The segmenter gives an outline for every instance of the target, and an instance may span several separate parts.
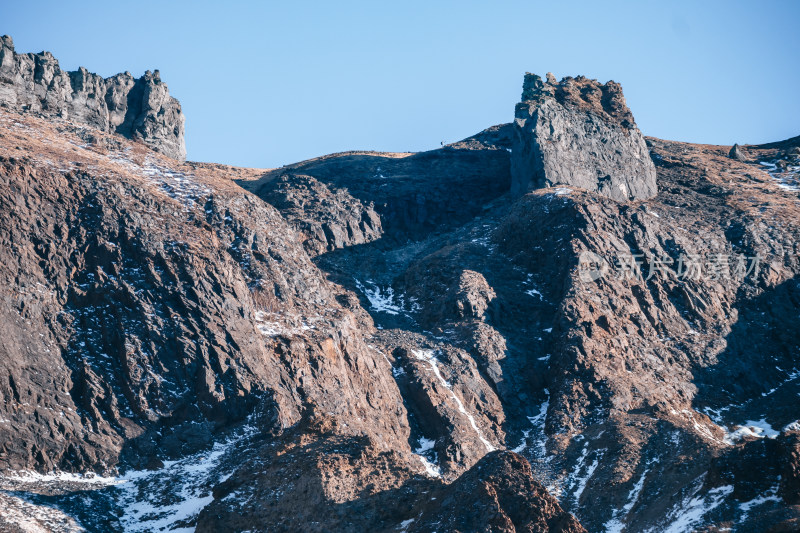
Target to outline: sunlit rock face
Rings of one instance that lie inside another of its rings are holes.
[[[655,166],[651,160],[643,135],[637,127],[624,99],[620,85],[612,81],[605,84],[580,76],[576,78],[566,77],[559,82],[549,73],[546,81],[534,74],[528,73],[525,77],[521,102],[516,105],[515,126],[516,139],[512,153],[512,192],[518,195],[534,189],[559,185],[571,185],[598,192],[619,201],[639,200],[654,197],[657,191]]]
[[[0,106],[19,112],[29,112],[48,117],[56,117],[88,125],[105,132],[116,133],[142,142],[152,149],[177,160],[185,160],[184,119],[179,101],[169,95],[167,85],[161,81],[159,70],[148,72],[136,79],[128,71],[106,78],[92,73],[82,67],[73,72],[62,71],[57,60],[50,52],[16,54],[12,38],[4,35],[0,40]]]

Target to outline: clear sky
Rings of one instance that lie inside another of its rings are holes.
[[[721,144],[766,142],[800,135],[800,1],[691,1],[587,2],[417,1],[237,2],[169,1],[103,2],[0,0],[0,34],[12,35],[18,52],[52,51],[68,71],[83,66],[106,77],[127,69],[136,75],[157,67],[186,114],[186,137],[189,159],[258,167],[272,167],[331,152],[355,149],[414,152],[466,137],[486,127],[511,120],[525,72],[579,75],[621,82],[629,105],[644,134],[670,139]]]

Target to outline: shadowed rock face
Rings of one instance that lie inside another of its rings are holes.
[[[506,451],[496,451],[488,454],[451,484],[417,474],[404,457],[395,451],[380,451],[370,439],[342,435],[340,426],[332,418],[313,415],[275,440],[273,445],[245,455],[247,463],[262,465],[259,470],[241,469],[214,489],[214,502],[202,511],[197,522],[197,532],[258,530],[279,531],[296,531],[301,523],[303,531],[387,531],[427,532],[432,531],[468,531],[581,533],[586,531],[534,477],[529,463],[522,456]]]
[[[358,199],[351,196],[345,188],[332,191],[323,183],[310,176],[289,174],[266,182],[260,193],[263,199],[280,210],[287,219],[298,231],[309,254],[315,257],[325,252],[349,246],[367,243],[379,239],[382,233],[381,221],[372,204],[363,205]]]
[[[167,86],[161,81],[159,71],[147,72],[137,79],[127,72],[107,78],[94,74],[82,67],[72,72],[62,71],[56,59],[48,51],[37,54],[16,54],[12,38],[4,35],[0,40],[0,105],[19,112],[32,112],[48,117],[57,117],[89,125],[102,131],[117,133],[129,138],[143,142],[151,148],[174,159],[185,160],[184,119],[179,102],[169,95]]]
[[[512,193],[519,195],[537,188],[570,185],[601,193],[618,201],[639,200],[654,197],[657,191],[655,169],[644,140],[625,102],[620,84],[610,81],[604,85],[581,76],[574,78],[568,77],[557,83],[551,74],[545,82],[537,75],[528,73],[525,77],[521,102],[516,106],[515,119],[516,139],[512,155]]]

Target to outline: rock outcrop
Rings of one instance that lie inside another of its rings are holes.
[[[327,235],[325,248],[338,248],[340,243],[356,243],[373,241],[378,234],[395,240],[420,239],[434,231],[441,231],[468,221],[483,209],[486,203],[506,193],[510,188],[508,126],[499,126],[459,143],[427,152],[409,153],[348,152],[329,155],[275,169],[266,173],[260,180],[242,183],[245,187],[268,202],[283,206],[293,204],[286,217],[310,236],[318,231],[312,228],[325,224],[318,217],[326,203],[333,202],[324,219],[333,233],[340,232],[339,236]],[[304,201],[299,186],[291,199],[287,194],[286,180],[293,182],[304,181],[302,187],[321,192],[315,201]],[[380,216],[380,227],[371,214],[372,210]],[[302,179],[282,176],[290,174],[308,176]],[[366,218],[361,222],[359,212]],[[352,230],[353,235],[341,233]]]
[[[584,529],[535,478],[528,461],[513,452],[499,451],[488,454],[471,469],[447,486],[440,480],[416,475],[399,453],[378,450],[369,439],[341,435],[341,429],[329,418],[314,418],[293,428],[277,439],[274,445],[262,448],[257,459],[247,457],[247,463],[262,465],[259,470],[242,467],[214,490],[215,501],[198,516],[197,531],[201,533],[221,531],[296,531],[299,523],[305,531],[379,532],[477,531],[563,533],[584,533]]]
[[[734,144],[731,149],[729,153],[729,157],[738,161],[745,161],[746,159],[741,150],[738,144]]]
[[[504,451],[488,454],[469,471],[450,485],[442,488],[428,502],[420,516],[407,523],[409,532],[446,531],[491,531],[512,533],[520,531],[562,533],[582,533],[586,531],[572,515],[562,509],[557,500],[537,481],[527,460],[511,452]]]
[[[512,193],[519,195],[537,188],[570,185],[598,192],[619,201],[639,200],[653,197],[657,193],[656,173],[643,136],[637,127],[624,99],[620,85],[612,81],[605,84],[580,76],[576,78],[567,77],[558,82],[549,74],[546,81],[534,74],[527,73],[524,80],[522,98],[515,111],[515,126],[516,138],[512,155]]]
[[[387,361],[362,341],[371,321],[361,309],[348,310],[348,294],[326,281],[304,251],[299,239],[276,209],[212,172],[195,171],[124,139],[118,149],[108,151],[98,138],[113,136],[95,132],[96,142],[81,148],[81,127],[58,125],[58,129],[35,117],[0,112],[0,234],[3,286],[17,288],[0,291],[0,436],[0,469],[51,471],[103,471],[122,460],[133,467],[157,453],[177,457],[209,442],[214,432],[247,416],[257,404],[266,402],[276,427],[291,426],[310,405],[333,415],[344,412],[348,427],[366,435],[376,428],[396,427],[387,433],[378,430],[382,442],[408,451],[407,428],[402,420],[402,402]],[[368,420],[382,400],[390,403],[385,421]],[[322,373],[314,379],[303,377],[310,366]],[[369,374],[381,367],[383,376]]]
[[[107,78],[92,73],[82,67],[75,71],[62,71],[57,60],[49,52],[16,54],[12,38],[4,35],[0,40],[0,105],[18,112],[30,112],[47,117],[56,117],[91,126],[105,132],[117,133],[131,139],[141,141],[154,150],[177,160],[185,160],[184,119],[179,102],[169,95],[167,86],[161,80],[159,71],[147,72],[138,79],[126,72]]]

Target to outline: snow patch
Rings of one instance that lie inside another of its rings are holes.
[[[424,456],[419,454],[415,454],[421,462],[425,470],[427,476],[433,478],[441,478],[441,470],[439,466],[434,464],[430,461]]]
[[[403,294],[395,294],[394,289],[390,286],[385,289],[381,289],[378,285],[368,279],[363,283],[356,279],[355,284],[368,300],[373,311],[386,313],[392,315],[407,315],[410,313],[416,312],[420,309],[414,298],[408,298],[407,301]]]
[[[534,288],[525,291],[525,293],[531,296],[536,296],[540,299],[538,300],[543,300],[543,296],[541,292]]]
[[[213,500],[212,489],[228,472],[219,472],[221,461],[226,454],[232,453],[236,444],[255,433],[255,428],[249,426],[242,429],[239,434],[223,442],[216,442],[211,449],[174,461],[166,461],[163,467],[157,470],[129,471],[122,478],[126,483],[115,488],[119,491],[118,505],[124,512],[120,520],[126,533],[141,533],[157,531],[194,531],[194,527],[176,529],[181,525],[194,520],[199,512]]]
[[[724,439],[725,444],[733,445],[746,437],[757,438],[775,438],[780,434],[764,419],[756,421],[749,420],[732,431],[726,432]]]
[[[413,452],[420,460],[428,476],[434,478],[441,478],[441,468],[436,464],[437,460],[436,454],[433,450],[435,443],[436,442],[432,440],[423,437],[419,439],[419,445]]]
[[[674,508],[668,515],[668,527],[661,529],[650,528],[648,533],[684,533],[693,530],[702,523],[703,517],[721,504],[733,491],[733,486],[723,486],[715,488],[709,491],[706,496],[697,496],[703,483],[698,483],[694,491]]]
[[[408,519],[401,522],[400,527],[400,531],[404,532],[408,530],[407,529],[415,520],[413,517],[412,519]]]

